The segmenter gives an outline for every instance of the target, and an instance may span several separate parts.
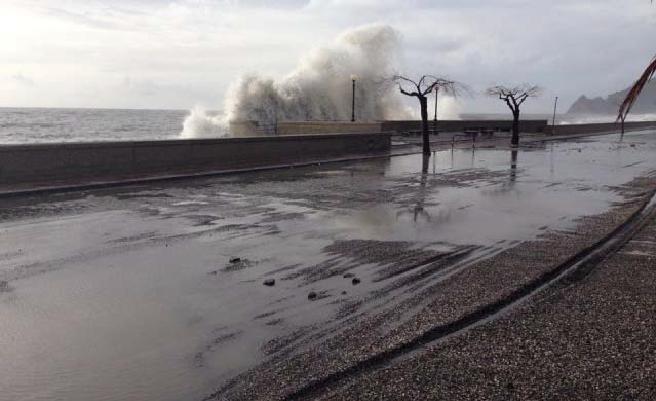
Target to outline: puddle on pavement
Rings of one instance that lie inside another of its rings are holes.
[[[340,326],[353,314],[367,313],[394,302],[395,298],[475,258],[486,257],[551,229],[572,229],[577,218],[602,212],[621,197],[613,188],[656,169],[656,138],[648,134],[628,134],[621,143],[618,136],[540,145],[513,154],[509,150],[491,149],[444,151],[431,158],[423,175],[421,155],[211,178],[191,181],[1,200],[0,281],[10,282],[0,294],[0,399],[33,400],[163,400],[202,399],[227,379],[274,353],[292,352]],[[427,259],[441,266],[420,283],[409,280]],[[265,279],[275,279],[275,286],[263,286]]]

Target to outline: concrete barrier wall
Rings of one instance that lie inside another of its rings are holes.
[[[0,185],[8,186],[33,183],[46,184],[52,181],[100,181],[147,176],[171,175],[286,164],[375,152],[387,152],[390,148],[390,136],[385,134],[348,134],[344,135],[325,135],[243,138],[198,139],[155,141],[9,145],[0,146]]]
[[[621,127],[619,123],[592,123],[590,124],[573,124],[555,125],[555,135],[571,135],[592,133],[611,132],[615,131],[620,133]],[[640,122],[625,122],[625,131],[632,131],[652,128],[656,128],[656,121],[642,121]],[[552,134],[554,126],[550,125],[545,128],[545,133]]]
[[[230,134],[234,137],[245,137],[262,136],[258,132],[262,131],[257,121],[252,121],[249,120],[245,121],[237,121],[229,123],[229,130]]]
[[[438,131],[447,132],[461,132],[468,129],[474,129],[483,128],[495,130],[504,130],[509,131],[512,127],[512,120],[438,120],[436,125],[434,121],[429,121],[429,128],[433,130],[435,126]],[[421,121],[415,120],[399,120],[395,121],[386,121],[382,122],[381,131],[385,132],[392,131],[400,133],[410,131],[416,131],[421,130]],[[547,120],[524,120],[520,122],[520,128],[521,132],[530,133],[539,133],[543,132],[547,125]]]
[[[229,123],[229,130],[232,136],[237,137],[250,137],[276,135],[284,136],[291,135],[310,135],[325,134],[348,133],[376,133],[381,132],[381,122],[319,121],[283,121],[275,123],[263,123],[256,121],[234,121]]]
[[[351,122],[329,121],[311,122],[307,121],[279,122],[275,128],[278,135],[301,135],[349,133],[396,132],[421,131],[421,120],[390,120],[378,122]],[[504,131],[510,131],[512,127],[512,120],[438,120],[437,124],[432,121],[428,122],[431,130],[436,129],[442,132],[461,132],[465,130],[481,128]],[[594,123],[592,124],[572,124],[556,126],[556,130],[564,135],[603,132],[612,131],[620,127],[614,123]],[[255,122],[242,122],[231,124],[231,130],[235,129],[235,136],[252,136],[273,135],[275,131],[273,126],[268,127],[260,126]],[[552,126],[545,120],[522,120],[519,125],[522,133],[552,133]],[[656,126],[656,122],[628,122],[624,125],[626,130],[633,130],[647,128]]]
[[[382,132],[382,122],[358,122],[328,121],[322,121],[318,122],[279,122],[277,126],[277,135],[308,135],[323,134],[346,133],[371,133]]]

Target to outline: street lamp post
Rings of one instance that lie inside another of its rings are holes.
[[[555,135],[556,128],[555,121],[556,113],[558,98],[556,95],[554,103],[554,108],[552,122],[552,135]]]
[[[352,114],[351,121],[354,122],[355,122],[355,97],[356,77],[357,79],[356,75],[352,75],[351,77],[352,83]]]
[[[435,97],[434,114],[434,120],[436,123],[437,119],[437,105],[439,88],[436,85],[435,90]]]

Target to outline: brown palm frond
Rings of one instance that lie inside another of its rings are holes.
[[[656,56],[648,66],[640,77],[630,89],[626,97],[620,106],[617,120],[624,120],[637,100],[640,94],[648,82],[649,82],[656,72]]]

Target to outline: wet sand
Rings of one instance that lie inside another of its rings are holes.
[[[645,202],[656,170],[656,140],[649,134],[632,134],[624,137],[610,136],[561,143],[533,144],[515,154],[502,149],[439,151],[422,174],[419,155],[120,188],[1,199],[0,281],[8,281],[0,296],[0,319],[7,323],[0,331],[0,385],[12,399],[86,400],[203,399],[211,394],[220,399],[279,399],[321,395],[327,391],[346,389],[349,380],[370,375],[422,353],[442,331],[496,301],[510,299],[533,282],[543,280],[554,266],[613,231]],[[262,285],[265,280],[276,280],[273,286]]]

